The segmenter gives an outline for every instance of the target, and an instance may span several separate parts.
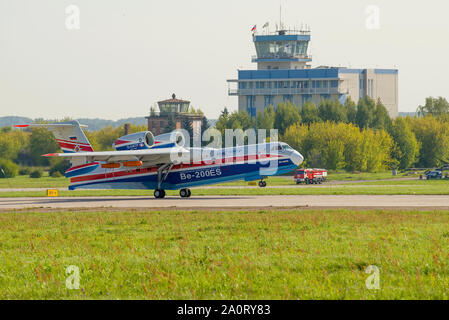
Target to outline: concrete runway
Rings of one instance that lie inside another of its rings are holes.
[[[52,198],[42,197],[20,198],[0,198],[0,210],[34,208],[43,208],[56,209],[65,208],[69,209],[84,208],[128,208],[151,209],[208,209],[212,210],[238,208],[245,209],[288,208],[340,208],[373,209],[381,208],[388,209],[436,209],[449,210],[449,195],[327,195],[298,195],[282,196],[194,196],[188,199],[183,199],[179,197],[168,197],[164,199],[155,199],[151,197],[136,196],[132,197],[64,197]]]

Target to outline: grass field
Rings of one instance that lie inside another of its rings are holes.
[[[409,174],[407,173],[400,173],[399,172],[397,176],[393,176],[391,171],[386,172],[374,173],[363,172],[359,173],[334,172],[329,172],[328,177],[328,181],[347,181],[370,180],[383,180],[399,178],[406,177],[415,177],[420,175]]]
[[[49,177],[45,171],[43,178],[33,179],[26,176],[19,176],[8,179],[0,179],[0,188],[64,188],[69,186],[69,179],[64,177],[56,178]],[[396,177],[392,176],[391,172],[385,172],[383,173],[329,173],[329,181],[346,181],[369,180],[375,180],[388,179],[401,177],[404,175],[399,175]],[[278,176],[276,177],[269,177],[267,181],[269,185],[294,185],[294,183],[291,176]],[[226,186],[243,186],[248,185],[248,182],[242,181],[233,181],[235,182],[224,183],[219,185]]]
[[[45,172],[43,177],[39,178],[29,178],[29,176],[19,176],[12,178],[6,179],[4,178],[0,179],[0,188],[57,188],[61,188],[68,187],[70,181],[64,177],[56,178],[49,177],[47,172]]]
[[[354,211],[291,211],[227,211],[210,213],[205,211],[91,212],[64,211],[58,212],[10,212],[0,214],[0,299],[273,299],[448,299],[449,271],[449,216],[448,212]],[[376,265],[380,271],[380,290],[370,290],[364,285],[368,275],[365,271],[368,265]],[[80,286],[78,290],[66,289],[66,268],[71,265],[80,269]]]
[[[242,195],[357,195],[449,195],[449,184],[444,184],[428,183],[424,180],[422,185],[384,185],[372,186],[338,185],[318,187],[299,187],[293,186],[290,188],[227,188],[204,188],[192,189],[192,196],[223,195],[221,196]],[[88,190],[64,191],[59,191],[59,196],[67,197],[124,196],[147,196],[152,197],[154,190]],[[15,191],[13,192],[0,192],[0,198],[19,197],[42,197],[47,195],[44,191]],[[167,190],[167,196],[179,196],[179,191],[173,191]]]
[[[358,182],[349,182],[344,185],[369,185],[373,186],[377,185],[392,186],[399,186],[403,185],[416,186],[430,186],[428,185],[435,186],[445,186],[449,187],[449,180],[445,179],[437,180],[428,180],[424,179],[422,180],[418,179],[415,179],[411,180],[389,180],[375,181],[377,180]]]

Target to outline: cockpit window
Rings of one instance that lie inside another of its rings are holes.
[[[292,150],[292,149],[289,145],[285,144],[286,145],[282,145],[282,149],[285,150]]]

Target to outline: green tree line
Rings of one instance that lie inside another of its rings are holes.
[[[383,103],[368,98],[362,99],[356,104],[349,98],[344,105],[337,100],[323,100],[317,105],[310,101],[300,107],[288,102],[279,104],[277,108],[270,106],[252,118],[244,111],[230,113],[226,108],[222,111],[215,127],[224,135],[224,129],[278,129],[281,139],[305,155],[307,164],[311,166],[320,166],[337,170],[380,171],[396,166],[401,169],[412,167],[436,167],[449,162],[449,104],[446,99],[428,97],[424,106],[419,106],[417,112],[419,116],[391,119]],[[55,171],[64,172],[68,164],[56,158],[47,158],[40,156],[44,153],[58,152],[60,149],[53,136],[48,130],[41,128],[18,130],[5,127],[0,129],[0,167],[8,177],[17,174],[18,168],[27,166],[52,167]],[[118,127],[109,126],[97,131],[86,131],[86,135],[95,150],[113,150],[113,142],[125,133],[123,125]],[[148,130],[146,126],[130,125],[130,133]],[[202,132],[208,127],[207,119],[203,118]],[[190,125],[187,130],[192,131]],[[4,176],[0,170],[0,177]]]
[[[436,167],[449,162],[449,104],[446,99],[428,97],[425,105],[418,108],[416,117],[411,117],[391,119],[386,108],[380,100],[376,101],[369,98],[360,99],[357,104],[348,97],[344,105],[337,100],[323,100],[317,105],[309,100],[301,107],[288,102],[279,104],[276,109],[270,106],[252,118],[244,111],[229,113],[225,107],[219,118],[216,127],[223,135],[225,129],[277,129],[281,139],[305,155],[307,164],[311,166],[320,166],[337,170],[380,171],[395,167],[402,169],[413,167]]]

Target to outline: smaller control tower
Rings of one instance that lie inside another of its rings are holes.
[[[307,69],[311,67],[307,63],[312,61],[312,58],[308,54],[309,43],[311,38],[310,31],[298,30],[279,30],[271,34],[263,35],[253,35],[253,42],[254,42],[257,55],[252,57],[252,62],[257,63],[258,70],[271,69]]]
[[[148,124],[148,130],[157,135],[169,132],[175,129],[180,129],[182,128],[187,130],[189,129],[182,126],[189,124],[192,129],[194,136],[200,134],[201,128],[201,122],[203,118],[203,115],[196,113],[192,113],[189,111],[190,105],[190,101],[178,99],[174,93],[170,99],[164,100],[158,102],[159,112],[152,110],[149,116],[146,117]]]

